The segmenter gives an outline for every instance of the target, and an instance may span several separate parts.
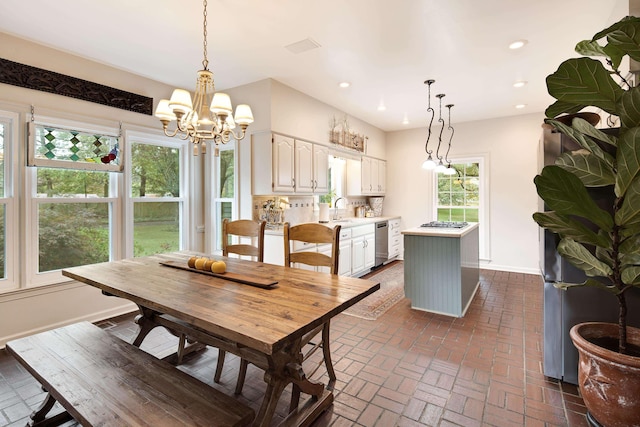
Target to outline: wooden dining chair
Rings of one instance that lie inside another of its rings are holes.
[[[241,256],[250,256],[256,261],[263,262],[264,256],[264,238],[266,221],[240,220],[230,221],[225,218],[222,222],[222,248],[223,256],[228,256],[234,254]],[[218,359],[214,379],[217,384],[220,380],[226,355],[226,351],[219,349]],[[236,394],[240,393],[246,373],[247,364],[245,360],[241,360],[240,372],[238,382],[236,385]],[[251,244],[242,241],[242,239],[251,239]],[[238,238],[238,242],[231,242],[233,238]],[[242,377],[242,382],[239,381]]]
[[[294,226],[285,223],[283,228],[284,238],[284,265],[290,267],[295,264],[303,264],[316,267],[328,267],[330,274],[338,275],[340,225],[330,228],[324,225],[315,223],[306,223]],[[328,321],[304,335],[301,341],[304,349],[303,362],[321,347],[323,351],[323,359],[329,378],[328,388],[332,388],[336,381],[336,375],[332,364],[329,344],[330,340],[330,322]],[[248,362],[242,359],[236,389],[236,395],[241,392],[244,382]],[[300,389],[294,384],[292,394],[290,410],[295,409],[299,403]],[[293,251],[292,246],[295,241],[311,244],[308,250],[303,251],[299,250]],[[317,245],[324,245],[330,243],[329,255],[317,251]],[[321,361],[306,377],[313,375],[322,363]],[[316,336],[321,339],[315,340]]]

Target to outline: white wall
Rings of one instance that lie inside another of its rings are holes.
[[[489,220],[490,260],[483,268],[538,274],[538,228],[531,216],[537,209],[538,198],[532,181],[537,172],[537,156],[543,113],[497,119],[454,124],[455,133],[450,154],[451,159],[481,154],[487,155],[490,161],[489,194],[490,214]],[[428,130],[424,128],[387,133],[387,193],[384,204],[385,215],[402,215],[402,228],[410,228],[433,219],[433,172],[421,169],[421,163],[426,157],[424,146]]]

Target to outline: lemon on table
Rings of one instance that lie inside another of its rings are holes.
[[[211,271],[214,273],[218,273],[218,274],[227,272],[226,271],[226,263],[223,261],[215,261],[211,266]]]
[[[194,257],[189,258],[188,263],[188,267],[193,268],[195,268],[195,261],[199,258],[196,256],[192,256]]]
[[[211,271],[211,268],[214,262],[216,262],[216,261],[211,259],[207,259],[203,266],[202,270],[207,271]]]
[[[205,264],[208,259],[209,258],[203,257],[196,259],[195,264],[195,268],[201,270],[203,269]]]

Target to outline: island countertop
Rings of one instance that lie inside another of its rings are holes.
[[[461,237],[465,235],[473,230],[478,227],[478,223],[468,223],[468,225],[462,228],[455,228],[433,227],[416,227],[407,229],[400,232],[405,235],[426,236],[447,237]]]

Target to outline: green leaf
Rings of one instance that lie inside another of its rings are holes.
[[[640,266],[640,253],[635,252],[628,254],[624,254],[620,257],[622,266],[624,267],[631,266]]]
[[[640,245],[640,223],[635,223],[637,224],[627,225],[621,230],[620,234],[623,239],[619,247],[619,252],[623,254],[632,253],[637,252]]]
[[[596,249],[596,258],[608,265],[609,267],[613,269],[614,263],[609,251],[611,247],[611,242],[609,238],[609,243],[607,247],[603,247],[597,246]],[[607,237],[609,237],[608,234]]]
[[[632,182],[640,172],[640,127],[635,127],[626,131],[618,140],[617,163],[617,172],[615,188],[615,193],[617,197],[624,197]]]
[[[613,24],[609,27],[599,32],[593,36],[592,40],[595,41],[600,39],[606,36],[610,33],[620,28],[628,22],[635,22],[640,24],[640,18],[635,17],[631,16],[626,16],[619,21]]]
[[[539,195],[545,201],[549,208],[563,215],[576,215],[585,218],[606,231],[611,231],[613,224],[613,220],[607,212],[599,208],[592,198],[588,194],[586,189],[578,177],[558,166],[552,165],[544,167],[540,175],[536,176],[534,180]]]
[[[579,287],[584,287],[584,286],[597,288],[605,290],[612,293],[617,294],[619,290],[612,285],[606,285],[599,281],[594,279],[587,279],[585,282],[577,284],[573,283],[569,283],[561,282],[554,283],[554,287],[565,290],[572,288]]]
[[[634,87],[629,90],[624,92],[620,98],[618,103],[619,117],[621,121],[621,128],[626,129],[640,126],[640,87]]]
[[[572,128],[579,132],[596,140],[604,142],[615,147],[617,146],[617,137],[612,135],[607,134],[596,128],[584,119],[578,117],[573,119],[572,124]]]
[[[542,227],[546,228],[564,238],[570,238],[581,243],[605,247],[609,247],[609,241],[607,237],[603,235],[599,235],[578,221],[564,215],[560,215],[553,211],[539,212],[533,214],[533,218],[536,223]]]
[[[557,249],[559,254],[565,258],[571,264],[585,272],[587,276],[596,277],[594,276],[609,277],[612,273],[612,269],[603,262],[599,260],[587,249],[581,244],[569,238],[565,238],[560,241]]]
[[[610,59],[612,68],[617,70],[622,62],[622,58],[626,55],[626,52],[620,49],[616,46],[609,43],[603,49],[605,53]]]
[[[589,105],[583,104],[578,104],[561,101],[556,101],[545,110],[545,116],[549,118],[553,118],[558,116],[564,113],[571,114],[576,113],[580,111]]]
[[[617,224],[623,226],[634,223],[640,222],[640,177],[636,177],[628,188],[627,190],[621,206],[616,213],[615,218]]]
[[[576,104],[594,106],[614,115],[618,115],[616,108],[616,102],[624,91],[611,77],[600,61],[587,58],[573,58],[562,62],[557,71],[547,77],[546,81],[549,94],[560,101]]]
[[[575,152],[562,154],[556,161],[556,165],[558,165],[577,176],[586,187],[599,187],[613,185],[615,182],[614,174],[612,168],[603,161],[591,154],[577,151]]]
[[[608,57],[607,53],[605,52],[603,47],[595,40],[583,40],[576,45],[575,50],[578,53],[584,56],[595,56],[597,57],[601,56]]]
[[[583,148],[587,150],[595,156],[605,162],[609,167],[613,167],[614,157],[607,153],[594,141],[592,139],[573,127],[568,126],[555,120],[546,120],[560,131],[574,140]],[[575,118],[572,122],[579,125],[584,120]]]
[[[638,31],[639,21],[633,22],[627,21],[625,22],[621,22],[621,25],[607,35],[607,39],[610,45],[614,46],[623,51],[636,61],[640,59],[640,31]]]
[[[640,266],[632,266],[623,269],[621,275],[622,282],[627,285],[640,285]]]

